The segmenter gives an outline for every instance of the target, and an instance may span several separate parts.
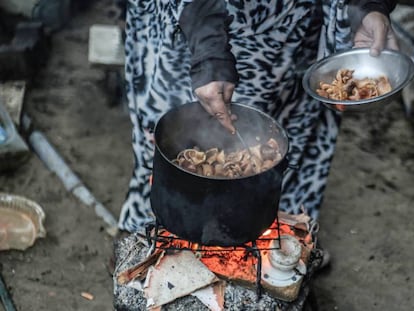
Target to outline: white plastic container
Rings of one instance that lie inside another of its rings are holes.
[[[13,140],[13,139],[16,135],[16,130],[10,116],[9,115],[7,111],[1,103],[0,104],[0,148],[4,147]]]
[[[41,206],[33,201],[21,196],[4,193],[0,193],[0,251],[9,249],[24,250],[27,248],[32,246],[37,238],[44,238],[46,235],[46,231],[43,224],[45,219],[45,214]]]
[[[29,157],[30,151],[27,145],[23,139],[19,135],[9,114],[4,106],[0,103],[0,120],[1,134],[4,138],[0,140],[0,171],[7,170],[11,170],[17,168],[23,164]]]
[[[6,128],[3,128],[0,124],[0,145],[4,143],[5,143],[6,140],[8,136],[7,137],[7,133],[5,129]]]

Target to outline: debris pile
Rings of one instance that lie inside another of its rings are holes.
[[[282,234],[285,228],[297,232],[302,251],[301,257],[307,264],[307,272],[298,288],[293,287],[277,288],[271,286],[262,280],[262,291],[259,298],[256,285],[257,259],[245,253],[236,250],[228,252],[199,251],[188,249],[163,249],[149,244],[146,237],[138,233],[132,234],[118,241],[115,246],[116,258],[116,267],[114,272],[115,296],[115,307],[119,310],[129,311],[136,310],[191,310],[198,311],[211,310],[215,311],[228,310],[303,310],[309,291],[309,282],[312,275],[319,265],[322,259],[322,252],[316,248],[310,239],[307,244],[302,241],[309,238],[309,232],[304,232],[303,227],[310,228],[308,225],[289,215],[282,227]]]

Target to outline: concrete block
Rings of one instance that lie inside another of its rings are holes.
[[[119,26],[115,25],[97,25],[90,26],[89,37],[89,46],[88,59],[91,64],[99,65],[114,66],[123,66],[125,62],[124,46],[123,39],[123,30]]]

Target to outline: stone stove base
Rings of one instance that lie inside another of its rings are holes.
[[[298,310],[314,310],[315,306],[312,307],[312,303],[311,280],[312,276],[319,266],[322,259],[322,251],[315,248],[314,252],[318,255],[308,261],[308,271],[302,283],[297,299],[292,302],[288,302],[277,299],[264,292],[261,297],[257,302],[257,294],[255,289],[248,288],[234,283],[230,281],[226,282],[224,311],[255,311],[286,310],[293,311]],[[147,310],[146,306],[147,302],[143,292],[128,285],[119,285],[116,278],[117,272],[126,270],[143,261],[148,252],[148,249],[140,235],[136,234],[132,234],[116,242],[115,247],[116,267],[114,275],[114,305],[117,311],[142,311]],[[163,306],[161,311],[209,311],[209,309],[196,298],[192,296],[185,296]]]

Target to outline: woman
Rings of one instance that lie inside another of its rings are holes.
[[[391,28],[388,15],[395,5],[394,1],[358,1],[278,0],[253,1],[243,0],[129,0],[127,12],[126,43],[126,76],[130,115],[133,126],[133,147],[135,158],[135,166],[127,198],[122,208],[119,223],[120,229],[131,232],[142,230],[147,222],[153,220],[149,201],[152,160],[154,147],[152,133],[158,119],[172,107],[196,100],[228,130],[234,131],[228,104],[233,101],[251,105],[274,117],[286,130],[290,138],[291,152],[290,162],[298,163],[299,170],[289,170],[284,179],[279,209],[291,213],[299,213],[303,208],[312,218],[317,218],[322,201],[331,161],[333,156],[340,118],[340,114],[324,108],[320,103],[307,97],[301,89],[301,72],[316,60],[337,51],[355,46],[370,46],[372,55],[378,55],[383,48],[397,49],[396,39]]]

